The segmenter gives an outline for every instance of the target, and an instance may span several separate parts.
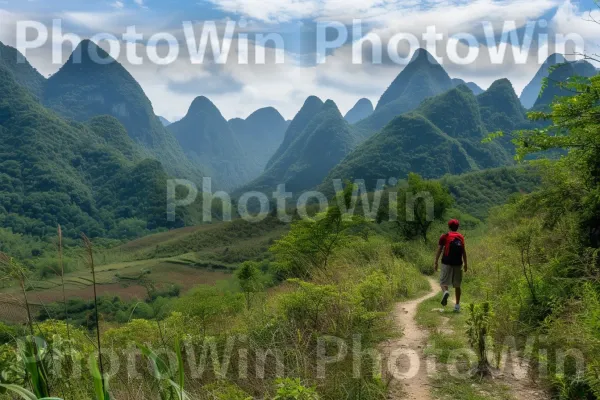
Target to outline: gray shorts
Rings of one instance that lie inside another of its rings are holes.
[[[442,264],[440,280],[440,284],[443,286],[452,286],[455,288],[460,288],[461,286],[463,274],[462,266],[451,266]]]

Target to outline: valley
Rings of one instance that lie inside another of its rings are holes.
[[[588,400],[600,397],[600,161],[599,128],[600,76],[592,58],[569,61],[561,54],[550,55],[520,92],[510,79],[497,76],[486,85],[455,77],[424,48],[418,48],[386,87],[370,85],[377,97],[334,98],[335,91],[319,90],[321,97],[290,89],[290,104],[297,108],[289,121],[281,108],[264,104],[242,117],[217,103],[239,83],[229,79],[231,64],[209,66],[226,80],[198,85],[179,76],[168,83],[187,95],[173,104],[186,115],[161,114],[146,94],[157,90],[135,79],[143,75],[92,40],[81,41],[53,74],[45,78],[17,49],[0,44],[0,399],[119,400],[245,400],[524,399]],[[442,305],[436,251],[465,285],[461,303]],[[248,77],[238,100],[264,98]],[[448,261],[451,245],[460,246],[460,266]],[[447,239],[448,228],[464,235],[460,245]],[[204,178],[210,178],[212,201],[202,195]],[[155,67],[157,83],[166,69]],[[115,2],[116,11],[131,5]],[[324,88],[331,77],[319,77]]]

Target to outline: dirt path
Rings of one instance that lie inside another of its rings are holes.
[[[386,357],[385,363],[387,376],[390,381],[388,399],[431,400],[426,361],[423,350],[428,336],[427,330],[419,327],[415,320],[418,305],[423,302],[438,294],[439,290],[436,281],[430,280],[431,292],[424,296],[414,300],[397,304],[393,314],[395,323],[403,332],[403,336],[398,339],[386,341],[383,346]]]

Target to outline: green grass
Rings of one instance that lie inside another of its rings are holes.
[[[474,383],[473,381],[456,378],[445,375],[436,377],[433,382],[433,391],[435,396],[440,399],[480,400],[488,400],[492,399],[499,400],[514,400],[508,387],[504,385],[499,385],[485,381]]]
[[[417,323],[429,331],[428,342],[424,352],[427,357],[436,358],[437,372],[433,379],[433,394],[439,399],[484,400],[494,399],[505,400],[513,399],[509,387],[489,379],[482,380],[470,378],[469,370],[476,364],[477,360],[469,345],[467,333],[468,305],[472,302],[477,300],[477,293],[470,292],[469,279],[466,278],[463,287],[463,295],[461,300],[462,312],[458,313],[453,313],[454,293],[450,297],[448,306],[444,308],[440,305],[441,294],[421,303],[418,307],[416,318]]]

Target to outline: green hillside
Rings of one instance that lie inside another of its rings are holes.
[[[42,96],[45,79],[35,68],[33,68],[23,55],[15,48],[7,46],[0,42],[0,65],[12,73],[16,82],[25,87],[38,98]]]
[[[273,191],[280,184],[285,184],[288,191],[296,192],[312,188],[319,184],[332,168],[348,154],[357,145],[357,138],[352,128],[343,118],[334,102],[329,100],[324,103],[319,111],[310,120],[300,132],[295,130],[300,128],[308,112],[317,101],[310,98],[292,123],[285,134],[295,137],[289,146],[261,176],[248,184],[246,188],[254,190],[268,190]]]
[[[169,125],[168,129],[175,137],[190,159],[195,160],[198,164],[206,165],[210,176],[218,182],[224,188],[231,189],[246,183],[255,174],[259,174],[259,168],[256,161],[247,158],[238,139],[216,106],[204,96],[200,96],[193,101],[185,117],[179,121]]]
[[[303,131],[314,116],[321,110],[323,103],[317,96],[309,96],[305,101],[301,108],[289,125],[284,135],[283,141],[276,151],[271,157],[266,166],[268,170],[288,149],[295,139],[301,135]]]
[[[453,87],[452,81],[442,66],[434,60],[432,56],[424,49],[418,49],[411,61],[400,73],[381,97],[372,115],[356,124],[357,131],[365,138],[384,127],[389,122],[398,115],[411,111],[418,107],[422,101],[429,97],[445,92]]]
[[[511,152],[504,148],[500,142],[482,143],[488,132],[483,121],[478,99],[467,86],[461,85],[440,95],[427,99],[412,113],[402,115],[397,117],[382,130],[361,144],[330,172],[324,184],[328,186],[331,179],[365,179],[369,187],[373,187],[377,179],[404,178],[412,171],[428,178],[438,178],[446,174],[458,174],[474,170],[513,164]],[[500,81],[478,97],[484,96],[484,103],[490,98],[494,98],[498,88],[506,89],[506,82],[512,92],[512,87],[509,82]],[[496,111],[501,114],[510,108],[505,105]],[[502,96],[497,97],[502,100]]]
[[[466,173],[461,175],[447,175],[440,179],[443,185],[448,187],[456,202],[456,208],[464,212],[483,220],[487,218],[491,208],[505,204],[512,195],[530,193],[538,189],[541,184],[541,175],[536,168],[528,166],[518,166],[514,167],[503,167]]]
[[[358,122],[368,117],[373,113],[374,109],[373,105],[370,100],[365,98],[361,98],[346,114],[344,118],[348,123],[353,124]]]
[[[23,87],[16,82],[12,73],[0,66],[0,135],[1,195],[0,219],[3,226],[11,228],[13,232],[41,236],[55,233],[57,224],[61,224],[66,235],[77,236],[82,231],[91,236],[130,237],[140,235],[148,230],[167,226],[165,210],[167,176],[159,163],[153,160],[142,160],[143,156],[118,120],[107,116],[95,118],[85,124],[66,121],[44,107]]]
[[[551,54],[546,60],[539,69],[536,74],[523,90],[520,96],[520,101],[523,106],[528,109],[534,106],[540,94],[543,84],[544,78],[547,78],[550,73],[550,69],[555,65],[567,62],[563,55],[559,54]]]
[[[123,66],[113,59],[103,50],[90,41],[83,40],[62,68],[47,81],[44,92],[44,101],[47,106],[66,118],[81,122],[87,121],[93,117],[101,115],[110,115],[118,119],[123,125],[132,139],[143,147],[148,155],[161,162],[168,173],[176,177],[193,179],[199,181],[202,175],[200,167],[192,164],[185,155],[176,140],[164,127],[154,113],[152,105],[141,87]],[[103,61],[99,63],[90,54],[96,55]]]
[[[252,178],[256,178],[259,174],[263,172],[269,160],[277,150],[283,141],[284,136],[289,124],[274,107],[265,107],[254,112],[244,120],[239,118],[235,119],[229,121],[229,125],[242,147],[247,159],[251,160],[257,165],[259,169]]]
[[[398,116],[381,131],[368,139],[358,147],[330,172],[324,182],[324,186],[331,186],[332,179],[364,179],[370,188],[374,188],[377,179],[403,178],[410,172],[417,172],[423,176],[430,178],[439,177],[447,173],[456,174],[476,168],[475,162],[467,153],[458,140],[447,135],[422,115],[413,113]]]

